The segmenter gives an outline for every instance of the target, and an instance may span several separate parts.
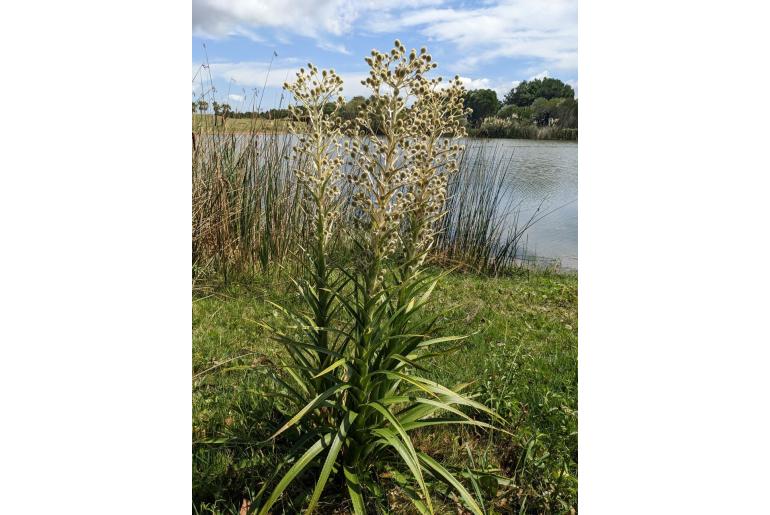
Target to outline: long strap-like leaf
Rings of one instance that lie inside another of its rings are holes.
[[[428,455],[420,452],[418,455],[421,461],[451,485],[460,495],[467,505],[475,515],[483,515],[483,512],[471,495],[459,481],[450,472]]]
[[[273,439],[297,422],[306,414],[311,410],[336,393],[347,389],[352,386],[348,384],[338,384],[328,389],[324,392],[318,395],[312,400],[278,430],[270,439]]]
[[[384,437],[402,456],[415,477],[423,493],[428,508],[431,513],[433,512],[431,498],[423,477],[417,454],[413,446],[411,439],[399,422],[388,409],[388,408],[377,401],[367,404],[382,414],[399,435],[403,441],[403,446],[396,440],[395,442],[382,430],[376,432]]]
[[[344,470],[345,478],[350,498],[352,503],[353,509],[355,515],[366,515],[366,511],[363,498],[360,478],[353,468],[345,465]]]
[[[259,515],[266,515],[268,511],[281,495],[286,488],[312,461],[324,448],[328,446],[332,438],[331,434],[327,434],[310,447],[287,472],[276,487],[271,495],[259,511]]]
[[[311,514],[315,508],[322,492],[327,482],[338,455],[343,442],[345,441],[348,432],[358,414],[354,412],[349,411],[340,426],[329,449],[328,454],[309,503],[306,513]]]

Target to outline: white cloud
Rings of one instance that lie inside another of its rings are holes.
[[[292,34],[314,38],[319,48],[348,55],[350,51],[336,37],[357,32],[389,33],[420,46],[424,41],[450,44],[458,58],[443,61],[443,67],[450,72],[469,76],[481,66],[501,59],[512,58],[528,61],[531,69],[520,74],[525,77],[544,69],[554,71],[557,75],[577,71],[577,0],[488,0],[475,4],[462,2],[451,6],[448,0],[193,0],[193,34],[216,38],[237,35],[260,41],[268,36],[258,30],[262,28],[273,29],[269,37],[274,40],[287,42]],[[510,89],[513,85],[494,82],[489,87],[496,90]],[[235,69],[239,74],[251,77],[264,71]],[[279,77],[272,86],[280,85],[286,75],[277,72],[271,74]]]
[[[487,78],[474,79],[469,77],[460,76],[460,79],[464,86],[467,90],[486,89],[490,89],[495,91],[499,99],[502,99],[509,91],[520,83],[520,81],[494,80]]]
[[[490,80],[486,78],[476,79],[465,77],[460,77],[461,82],[462,82],[466,89],[470,90],[481,89],[490,89]]]
[[[375,32],[395,32],[412,29],[433,40],[452,43],[465,56],[449,66],[456,71],[470,71],[482,64],[502,57],[533,58],[542,60],[550,67],[557,69],[575,69],[577,64],[577,9],[576,0],[502,0],[497,3],[475,8],[453,8],[414,10],[396,15],[388,14],[368,20],[364,26]]]
[[[232,80],[239,86],[248,88],[276,87],[281,87],[287,78],[291,79],[300,66],[273,65],[271,68],[269,62],[244,61],[242,62],[215,62],[209,64],[208,73],[204,74],[204,81],[208,80],[210,72],[212,79],[226,82]]]
[[[545,70],[541,72],[532,76],[528,79],[530,81],[538,79],[542,79],[546,78],[550,76],[548,70]]]
[[[202,91],[210,92],[209,72],[215,83],[222,84],[237,90],[243,89],[245,94],[229,94],[230,100],[250,103],[254,93],[260,98],[263,87],[281,89],[284,83],[293,80],[301,65],[293,58],[280,58],[275,61],[271,68],[269,62],[253,61],[231,62],[215,62],[210,64],[208,69],[203,70],[204,83],[202,87],[197,79],[193,84],[193,91],[198,97]],[[494,79],[486,77],[478,77],[460,76],[461,81],[467,90],[483,89],[493,89],[501,99],[522,81]],[[338,72],[344,83],[343,94],[348,98],[358,95],[369,96],[372,92],[360,82],[368,77],[368,72]],[[549,72],[545,70],[528,78],[527,80],[549,76]],[[570,84],[577,91],[577,80],[568,80],[564,82]],[[197,74],[200,67],[193,64],[192,69],[193,75]],[[268,95],[267,100],[272,101],[272,96]],[[280,93],[273,95],[279,97]]]
[[[326,34],[338,36],[350,32],[355,21],[371,13],[385,12],[407,6],[412,8],[424,6],[441,4],[443,0],[260,0],[193,0],[192,24],[194,34],[209,37],[223,37],[234,34],[240,34],[252,27],[266,27],[285,30],[300,35],[319,38]]]
[[[346,55],[350,55],[351,53],[344,45],[331,43],[327,41],[319,41],[317,45],[320,48],[324,50],[336,52],[341,53]]]

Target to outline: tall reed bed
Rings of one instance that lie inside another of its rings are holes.
[[[261,134],[255,130],[245,134],[230,134],[212,125],[193,132],[192,173],[193,186],[192,207],[192,241],[193,269],[196,274],[214,271],[221,272],[227,277],[228,273],[241,272],[258,268],[267,271],[273,263],[282,262],[303,241],[304,215],[298,204],[298,189],[287,158],[293,145],[292,136],[273,131]]]

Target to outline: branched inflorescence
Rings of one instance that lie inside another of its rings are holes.
[[[440,77],[429,79],[424,75],[437,66],[425,48],[407,54],[404,46],[398,40],[389,54],[373,50],[366,60],[370,67],[369,77],[362,82],[373,93],[348,131],[350,138],[346,148],[352,170],[346,175],[354,190],[353,205],[358,208],[360,226],[368,233],[367,259],[376,263],[401,250],[410,266],[423,262],[424,252],[433,240],[433,223],[440,218],[445,204],[447,176],[457,169],[456,160],[461,148],[454,139],[465,134],[462,120],[465,114],[462,101],[464,90],[458,76],[445,87]],[[378,283],[383,279],[380,273],[376,278]]]
[[[314,217],[316,224],[320,224],[324,242],[328,242],[334,223],[339,219],[339,212],[333,208],[339,200],[343,161],[342,154],[342,127],[339,111],[344,103],[344,97],[340,96],[342,89],[342,79],[332,70],[324,70],[319,72],[318,68],[308,62],[309,71],[301,68],[293,83],[284,85],[293,95],[298,104],[288,107],[293,118],[292,133],[299,134],[298,141],[293,150],[293,162],[309,162],[309,168],[295,168],[294,172],[303,190]],[[329,113],[324,111],[327,105],[332,105],[334,109]]]

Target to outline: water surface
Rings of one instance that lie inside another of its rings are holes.
[[[578,179],[578,143],[572,142],[507,139],[483,139],[469,138],[466,143],[469,148],[482,148],[481,156],[492,166],[494,161],[505,163],[508,174],[506,194],[520,207],[519,226],[540,208],[538,215],[550,212],[526,232],[527,254],[550,261],[560,262],[563,268],[578,269],[577,245]]]

